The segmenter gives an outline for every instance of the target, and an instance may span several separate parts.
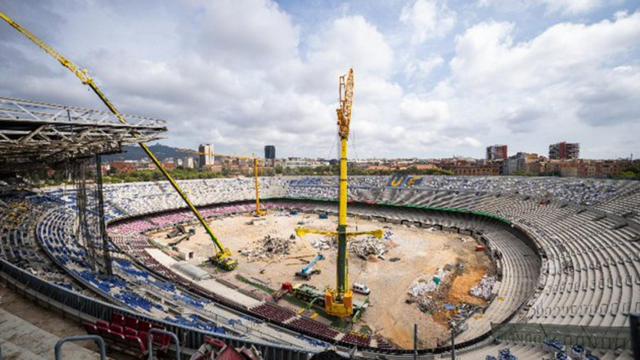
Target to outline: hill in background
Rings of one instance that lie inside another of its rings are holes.
[[[196,157],[198,153],[194,150],[186,149],[172,147],[160,144],[149,145],[152,152],[162,161],[171,158],[175,159],[187,157],[187,156]],[[126,161],[136,161],[149,159],[144,152],[138,145],[134,145],[132,146],[127,146],[123,147],[123,153],[108,155],[103,157],[103,162]]]

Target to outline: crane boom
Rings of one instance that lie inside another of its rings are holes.
[[[84,84],[89,86],[105,105],[117,118],[122,124],[127,124],[126,119],[100,89],[89,75],[87,69],[82,69],[59,53],[28,30],[19,24],[2,12],[0,12],[0,17],[6,22],[30,40],[72,72]],[[204,218],[190,200],[170,174],[163,166],[147,145],[143,143],[138,143],[146,154],[169,182],[205,229],[218,251],[214,260],[219,265],[227,270],[232,270],[237,266],[237,262],[231,258],[231,253],[229,249],[224,247],[219,239],[215,235]]]

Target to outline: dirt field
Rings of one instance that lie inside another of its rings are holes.
[[[350,230],[366,231],[383,228],[393,234],[387,243],[390,251],[384,255],[385,260],[374,258],[365,260],[352,256],[349,261],[350,282],[363,282],[371,289],[370,306],[355,329],[365,325],[401,347],[410,349],[413,345],[413,324],[418,323],[420,347],[433,347],[440,341],[448,339],[449,333],[446,323],[420,311],[415,304],[406,304],[407,292],[416,279],[423,277],[431,277],[439,268],[464,262],[466,270],[452,282],[448,298],[451,303],[458,304],[464,302],[482,305],[482,300],[469,295],[469,289],[477,284],[490,267],[490,261],[484,253],[474,252],[476,241],[467,236],[360,219],[349,218]],[[335,286],[336,249],[317,251],[311,244],[323,236],[319,235],[308,235],[303,238],[296,237],[291,246],[289,255],[275,257],[269,261],[250,261],[238,252],[267,235],[282,238],[289,238],[297,227],[320,229],[334,231],[338,220],[334,217],[322,220],[315,214],[290,215],[284,212],[271,213],[251,226],[253,218],[247,214],[211,221],[215,233],[234,254],[239,263],[238,269],[231,273],[218,273],[213,276],[246,286],[237,279],[237,275],[261,282],[275,290],[284,282],[298,283],[303,280],[296,279],[295,274],[320,252],[327,258],[315,266],[322,272],[312,277],[308,283],[322,289],[328,286]],[[199,265],[214,254],[214,249],[203,229],[196,227],[196,233],[190,240],[180,243],[177,247],[182,252],[193,251],[195,256],[190,262]],[[171,242],[165,232],[154,234],[153,239],[163,244]],[[364,301],[364,296],[356,295],[356,301]],[[392,257],[400,260],[392,262]],[[281,305],[288,304],[280,300]]]

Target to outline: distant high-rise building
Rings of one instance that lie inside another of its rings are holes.
[[[508,154],[507,145],[491,145],[493,146],[488,146],[486,149],[486,160],[490,161],[501,160],[505,160],[508,158]]]
[[[553,160],[557,160],[578,159],[580,151],[580,143],[574,143],[560,142],[549,146],[549,159]]]
[[[276,149],[274,145],[266,145],[264,148],[264,158],[268,160],[275,160],[276,156]]]
[[[202,167],[210,166],[214,165],[214,146],[211,144],[201,144],[199,147],[199,166]]]

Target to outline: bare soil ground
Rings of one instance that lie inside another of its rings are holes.
[[[476,241],[468,236],[354,218],[349,218],[350,231],[364,231],[385,228],[393,233],[388,252],[384,256],[385,260],[372,258],[365,260],[352,256],[349,261],[350,282],[364,282],[371,290],[370,306],[356,327],[366,325],[374,332],[380,334],[402,348],[413,348],[413,324],[418,323],[419,347],[432,347],[450,336],[446,323],[420,311],[415,304],[405,304],[408,289],[417,278],[431,275],[447,264],[465,263],[466,270],[451,283],[450,301],[457,304],[464,302],[481,304],[481,300],[468,295],[469,289],[478,283],[491,264],[485,253],[474,252]],[[312,277],[308,283],[322,289],[335,286],[336,250],[332,249],[319,251],[312,247],[312,241],[322,235],[308,235],[303,238],[296,237],[288,255],[276,256],[269,260],[250,262],[238,252],[268,234],[276,237],[289,238],[297,227],[301,227],[335,231],[337,218],[321,219],[316,214],[301,214],[292,216],[285,212],[272,212],[261,220],[249,225],[255,219],[247,214],[212,220],[211,227],[224,244],[231,249],[239,263],[238,269],[230,273],[215,273],[215,277],[246,287],[236,276],[239,275],[277,290],[283,282],[300,283],[294,275],[320,252],[327,258],[315,266],[322,272]],[[196,227],[196,233],[190,240],[179,243],[178,248],[181,252],[194,251],[195,257],[190,262],[199,265],[214,254],[214,247],[203,229]],[[166,238],[167,230],[153,235],[153,239],[165,245],[172,240]],[[356,295],[356,301],[365,301],[365,296]],[[280,300],[281,305],[294,306]],[[388,261],[396,257],[400,259],[394,262]]]

